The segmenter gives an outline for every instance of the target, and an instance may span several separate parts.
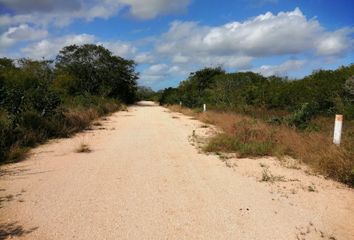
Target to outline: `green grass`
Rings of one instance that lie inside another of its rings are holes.
[[[271,155],[274,151],[274,145],[272,142],[268,142],[248,141],[244,142],[236,136],[232,136],[225,134],[219,134],[211,139],[205,149],[208,152],[236,152],[242,157],[246,157],[253,156],[251,157],[262,156],[266,156]]]

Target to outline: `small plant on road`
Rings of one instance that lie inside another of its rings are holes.
[[[85,143],[81,143],[80,145],[76,150],[77,153],[90,153],[92,151],[89,146],[89,145]]]
[[[285,181],[285,177],[284,176],[280,176],[274,175],[269,171],[269,168],[265,168],[262,173],[262,177],[261,182],[270,182],[272,183],[276,181]]]

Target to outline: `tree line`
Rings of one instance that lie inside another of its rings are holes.
[[[135,62],[113,55],[110,51],[99,45],[86,44],[81,46],[73,45],[64,47],[54,60],[41,60],[21,59],[17,60],[6,58],[0,58],[0,162],[18,160],[28,148],[53,137],[64,137],[88,126],[90,122],[96,117],[121,108],[122,104],[133,103],[136,99],[138,74],[135,69]]]
[[[268,110],[279,110],[294,114],[299,117],[305,120],[315,115],[332,115],[337,113],[344,114],[346,119],[354,119],[354,64],[345,67],[341,67],[336,70],[319,70],[299,80],[290,80],[285,77],[274,76],[266,77],[253,72],[246,72],[226,73],[221,67],[211,68],[205,68],[190,74],[188,78],[180,83],[178,87],[174,88],[166,88],[159,93],[159,100],[161,104],[178,104],[182,102],[184,106],[192,108],[201,108],[202,104],[206,103],[211,108],[219,110],[228,110],[247,113],[250,109],[261,108]]]

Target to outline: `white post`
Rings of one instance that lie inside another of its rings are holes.
[[[179,105],[182,106],[182,101],[181,102],[180,100]]]
[[[203,104],[203,112],[206,112],[206,104]]]
[[[336,115],[335,120],[334,128],[333,143],[339,146],[341,141],[342,126],[343,120],[343,115]]]

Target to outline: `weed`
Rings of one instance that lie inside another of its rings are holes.
[[[80,145],[76,150],[77,153],[90,153],[92,151],[89,146],[88,144],[82,143]]]
[[[315,186],[310,185],[309,187],[308,185],[308,191],[311,192],[316,192],[317,191]]]
[[[285,177],[283,176],[274,175],[270,172],[269,168],[264,168],[262,172],[262,176],[261,181],[264,182],[269,182],[273,183],[277,181],[285,181]]]

